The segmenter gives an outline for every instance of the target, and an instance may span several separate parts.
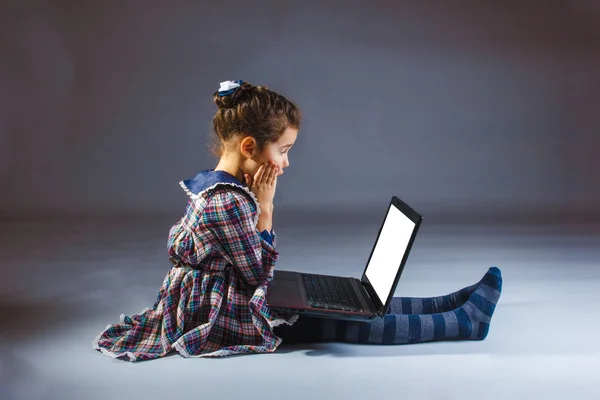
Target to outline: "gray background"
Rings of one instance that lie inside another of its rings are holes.
[[[186,199],[176,183],[218,163],[206,150],[211,118],[215,110],[210,97],[222,80],[239,78],[271,87],[298,103],[306,119],[290,157],[291,165],[279,183],[276,203],[282,209],[309,207],[332,212],[332,207],[380,211],[391,195],[400,196],[432,220],[465,216],[466,211],[482,216],[539,216],[550,219],[569,214],[584,219],[595,215],[600,198],[598,149],[600,145],[600,7],[593,1],[502,2],[458,1],[449,6],[442,2],[352,1],[253,2],[149,1],[58,2],[4,1],[1,5],[0,46],[0,206],[5,216],[59,213],[131,212],[172,213],[181,210]]]
[[[2,400],[259,398],[338,399],[463,399],[478,396],[487,399],[598,399],[600,300],[600,182],[600,3],[596,1],[216,1],[0,1],[0,396]],[[274,354],[192,360],[175,355],[146,363],[128,363],[108,358],[92,349],[92,340],[122,313],[131,316],[152,305],[169,266],[166,251],[167,232],[183,211],[187,199],[177,182],[218,164],[206,149],[214,106],[210,96],[225,79],[241,79],[271,87],[299,103],[306,119],[276,193],[274,221],[280,255],[277,268],[345,276],[361,276],[390,196],[396,194],[426,216],[396,291],[396,296],[439,296],[477,282],[493,264],[502,269],[504,284],[488,337],[483,342],[441,342],[392,347],[321,343],[293,348],[283,346]]]

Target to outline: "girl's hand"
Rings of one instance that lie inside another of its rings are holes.
[[[248,186],[256,196],[261,208],[272,212],[273,208],[273,199],[275,194],[277,181],[277,174],[279,173],[279,169],[274,162],[266,162],[260,166],[254,177],[247,174],[244,175]]]

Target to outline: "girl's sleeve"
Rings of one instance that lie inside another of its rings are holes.
[[[215,236],[220,245],[217,246],[222,254],[236,269],[249,284],[254,286],[263,284],[273,279],[274,268],[279,256],[275,248],[275,238],[273,230],[271,240],[266,240],[263,236],[266,232],[260,234],[254,222],[254,211],[250,200],[245,195],[229,190],[215,193],[203,212],[204,224]]]
[[[267,230],[263,230],[260,234],[263,239],[269,243],[274,246],[275,240],[275,234],[273,230],[270,231],[270,232]]]

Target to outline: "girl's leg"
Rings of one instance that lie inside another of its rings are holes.
[[[369,322],[363,322],[304,317],[300,317],[293,326],[282,325],[275,328],[275,334],[283,338],[284,343],[321,342],[340,342],[374,344],[402,344],[446,340],[482,340],[487,336],[490,322],[502,290],[502,279],[500,270],[493,266],[479,282],[450,295],[434,298],[420,303],[412,298],[410,302],[400,300],[395,301],[395,310],[400,312],[387,314],[382,318]],[[419,313],[412,313],[419,309]]]
[[[427,298],[411,297],[394,297],[387,314],[429,314],[440,313],[450,311],[462,306],[479,286],[480,282],[479,283],[469,286],[448,295]]]

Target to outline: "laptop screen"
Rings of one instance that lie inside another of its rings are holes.
[[[384,305],[392,289],[397,274],[401,266],[402,260],[409,244],[416,224],[395,206],[391,203],[380,233],[365,271],[366,276],[380,300]]]

